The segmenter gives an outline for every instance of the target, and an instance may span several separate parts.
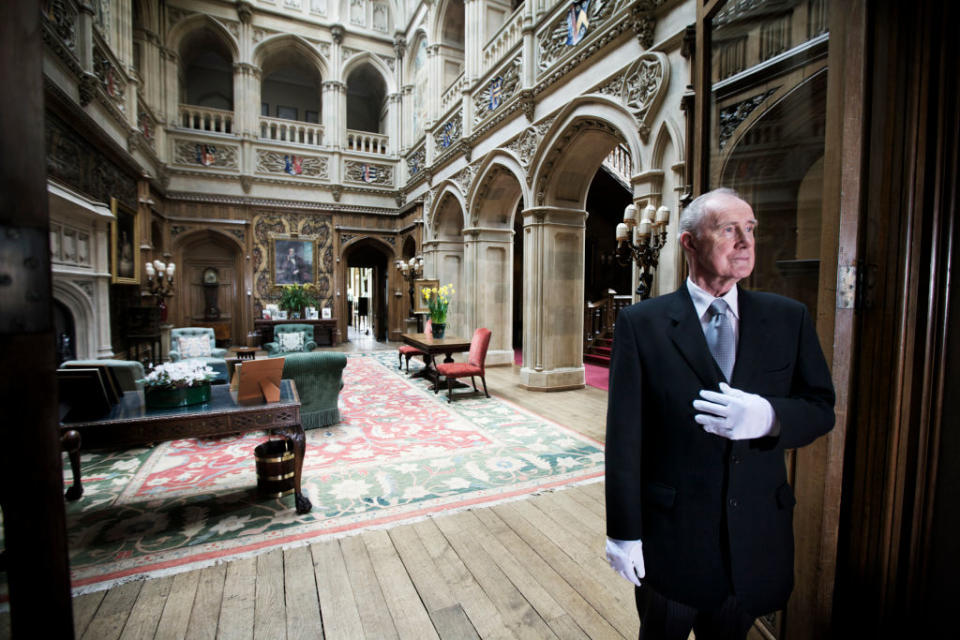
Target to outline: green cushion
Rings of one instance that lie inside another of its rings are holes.
[[[338,406],[339,392],[343,386],[342,373],[348,358],[342,353],[336,352],[286,353],[282,377],[294,380],[301,400],[301,422],[304,429],[311,429],[331,425],[341,421]]]

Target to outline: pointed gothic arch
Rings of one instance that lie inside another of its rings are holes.
[[[531,162],[533,206],[557,206],[582,209],[585,205],[586,195],[595,172],[611,149],[619,142],[626,145],[630,153],[634,174],[642,173],[641,142],[635,118],[628,110],[616,101],[600,96],[583,96],[574,100],[562,110],[544,136]]]

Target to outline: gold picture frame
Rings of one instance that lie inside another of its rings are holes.
[[[271,281],[274,286],[281,286],[293,284],[315,284],[317,280],[318,257],[315,237],[293,234],[274,234],[270,237],[269,246],[269,265]]]
[[[439,287],[439,280],[433,279],[418,279],[414,281],[414,313],[429,313],[430,311],[426,301],[423,297],[422,292],[423,288],[435,288]]]
[[[139,237],[138,232],[138,215],[137,211],[121,203],[115,198],[111,198],[111,211],[114,217],[111,223],[110,264],[112,283],[140,285],[140,252],[138,246]]]

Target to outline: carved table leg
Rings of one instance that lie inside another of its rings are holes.
[[[70,429],[62,433],[61,438],[61,449],[67,451],[70,461],[74,484],[68,488],[65,494],[66,499],[72,501],[79,499],[83,494],[83,489],[81,481],[81,476],[79,456],[79,452],[81,441],[80,434],[75,430]]]
[[[296,513],[301,514],[310,512],[312,508],[310,500],[302,493],[301,484],[301,479],[302,469],[305,453],[305,435],[302,425],[297,425],[279,430],[279,433],[287,438],[290,442],[292,446],[295,458],[294,486]]]

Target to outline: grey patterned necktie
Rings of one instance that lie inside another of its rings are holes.
[[[727,381],[731,381],[735,358],[735,342],[732,326],[726,313],[728,306],[725,300],[718,298],[713,301],[708,310],[710,317],[705,334],[706,340],[711,353],[722,371]]]

